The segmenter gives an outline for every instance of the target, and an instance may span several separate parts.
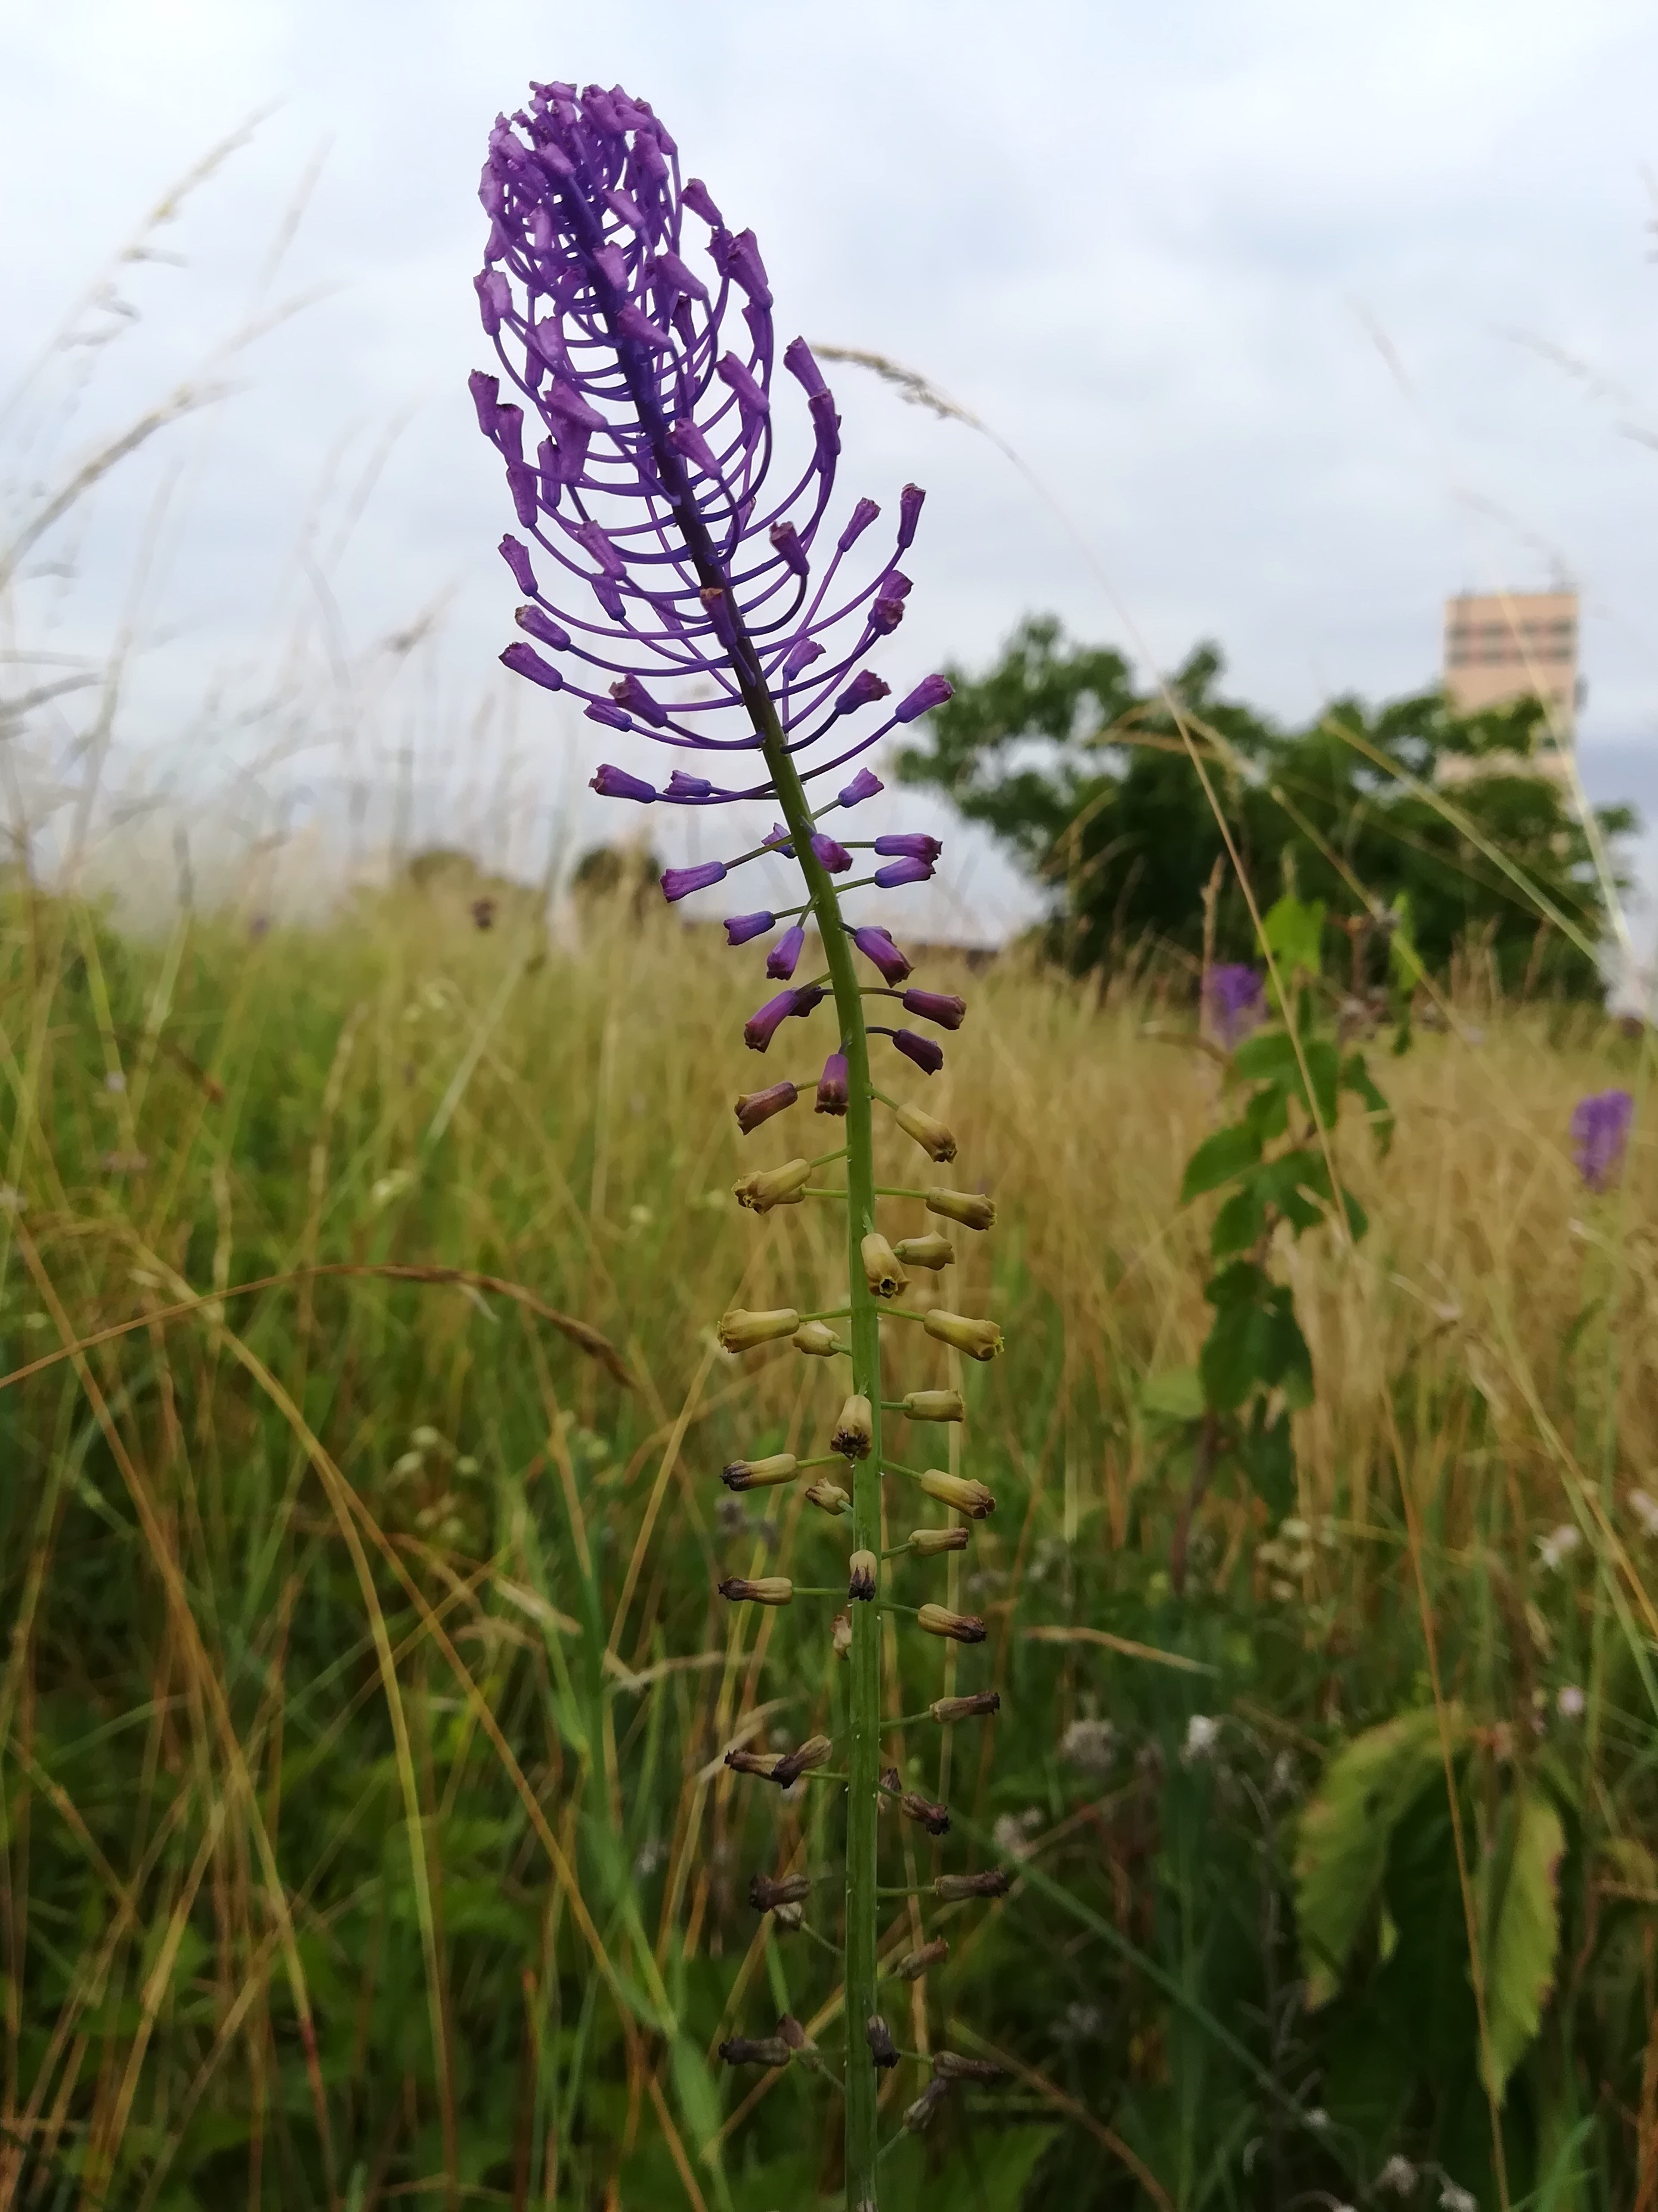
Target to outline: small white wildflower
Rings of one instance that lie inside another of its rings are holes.
[[[996,1846],[1004,1856],[1017,1861],[1027,1859],[1034,1850],[1033,1829],[1041,1827],[1042,1814],[1033,1808],[1022,1814],[1004,1814],[994,1824],[993,1836]]]
[[[0,1185],[0,1212],[10,1214],[21,1214],[25,1211],[26,1202],[22,1192],[11,1185]]]
[[[1582,1540],[1581,1532],[1575,1524],[1562,1524],[1538,1540],[1538,1558],[1540,1565],[1550,1571],[1558,1571],[1567,1559],[1580,1548]]]
[[[1629,1509],[1641,1526],[1643,1533],[1649,1537],[1658,1537],[1658,1503],[1645,1490],[1637,1489],[1630,1492],[1627,1502]],[[0,1194],[0,1203],[3,1203],[3,1194]]]
[[[1409,2160],[1401,2155],[1394,2154],[1387,2160],[1376,2178],[1376,2189],[1405,2197],[1413,2192],[1418,2184],[1418,2171]]]
[[[110,1070],[104,1076],[104,1087],[107,1091],[117,1094],[123,1093],[127,1089],[125,1075],[120,1070]]]
[[[479,1462],[477,1458],[469,1455],[463,1455],[455,1461],[455,1472],[459,1476],[466,1477],[475,1476],[479,1471]]]
[[[418,1450],[410,1450],[402,1454],[389,1470],[392,1480],[402,1480],[420,1472],[423,1466],[423,1455]]]
[[[1189,1718],[1182,1753],[1184,1761],[1189,1765],[1208,1759],[1218,1746],[1222,1723],[1217,1717],[1199,1714]]]
[[[1557,1711],[1563,1719],[1575,1721],[1582,1717],[1586,1709],[1586,1696],[1582,1688],[1574,1683],[1561,1686],[1556,1700]]]
[[[1308,1540],[1311,1534],[1309,1524],[1299,1517],[1291,1516],[1279,1522],[1278,1533],[1281,1538],[1291,1545],[1301,1545]]]
[[[1444,2185],[1438,2201],[1442,2212],[1479,2212],[1478,2201],[1473,2193],[1448,2180]]]
[[[1109,1771],[1115,1751],[1116,1731],[1110,1723],[1096,1719],[1078,1719],[1070,1723],[1060,1742],[1060,1755],[1065,1762],[1098,1777]]]
[[[1328,2112],[1321,2106],[1310,2109],[1306,2115],[1306,2124],[1309,2130],[1318,2132],[1327,2130],[1331,2124]]]
[[[440,1447],[442,1439],[439,1432],[428,1425],[422,1425],[410,1431],[410,1443],[416,1451],[422,1452]]]
[[[635,1204],[629,1208],[629,1224],[636,1228],[643,1228],[651,1224],[654,1218],[651,1208],[642,1204]]]

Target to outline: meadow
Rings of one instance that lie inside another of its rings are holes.
[[[832,1910],[757,1913],[749,1881],[831,1860],[834,1787],[774,1790],[725,1766],[727,1748],[783,1749],[835,1719],[844,1694],[823,1607],[760,1614],[714,1595],[722,1574],[833,1572],[830,1526],[794,1490],[728,1495],[722,1465],[799,1443],[816,1373],[787,1346],[726,1355],[716,1318],[835,1283],[839,1227],[820,1207],[740,1215],[732,1181],[790,1148],[775,1127],[741,1140],[731,1111],[745,980],[717,935],[616,895],[551,940],[528,904],[478,921],[452,886],[373,892],[310,929],[186,915],[150,939],[15,879],[0,933],[3,1302],[0,1313],[0,2206],[161,2211],[475,2205],[794,2212],[834,2191],[839,2101],[823,2075],[723,2069],[716,2047],[792,2011],[829,2049],[838,2035]],[[1396,1060],[1370,1047],[1398,1120],[1386,1156],[1350,1112],[1336,1135],[1369,1237],[1311,1236],[1283,1254],[1315,1361],[1315,1401],[1297,1416],[1296,1510],[1274,1531],[1232,1474],[1209,1488],[1171,1575],[1191,1474],[1158,1408],[1204,1334],[1207,1201],[1179,1206],[1183,1164],[1221,1112],[1222,1071],[1177,994],[1074,983],[1014,951],[959,984],[973,1010],[927,1099],[996,1191],[997,1234],[963,1240],[954,1297],[1001,1321],[1008,1351],[987,1369],[935,1352],[999,1509],[929,1576],[990,1624],[984,1648],[889,1654],[893,1763],[957,1814],[949,1850],[906,1827],[910,1869],[1005,1865],[1011,1893],[962,1917],[946,1962],[891,1987],[902,2047],[996,2057],[1004,2069],[891,2151],[892,2200],[926,2208],[1658,2204],[1653,1551],[1658,1541],[1658,1242],[1649,1146],[1605,1196],[1582,1187],[1565,1133],[1578,1095],[1643,1078],[1644,1047],[1592,1012],[1500,1003],[1470,966],[1448,1015]],[[1317,1954],[1301,1841],[1311,1819],[1345,1825],[1349,1949]],[[995,1686],[999,1717],[941,1731],[930,1698]],[[881,1944],[889,1966],[913,1943],[917,1905],[894,1898]],[[1547,1802],[1542,1856],[1525,1875],[1528,1809]],[[891,1541],[922,1516],[890,1478]]]

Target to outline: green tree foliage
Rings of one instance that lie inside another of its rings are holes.
[[[1372,708],[1351,696],[1336,700],[1306,727],[1290,728],[1222,694],[1219,651],[1201,645],[1163,688],[1138,689],[1129,661],[1111,647],[1072,645],[1054,617],[1027,618],[984,676],[950,670],[956,696],[923,726],[930,741],[899,757],[903,780],[941,787],[964,815],[1001,837],[1054,891],[1053,949],[1078,969],[1111,968],[1157,948],[1195,957],[1203,943],[1205,888],[1217,877],[1216,949],[1221,958],[1253,955],[1254,930],[1226,850],[1228,836],[1264,908],[1289,888],[1343,921],[1388,908],[1409,915],[1412,942],[1429,971],[1443,972],[1459,945],[1486,947],[1504,987],[1592,997],[1602,988],[1595,952],[1608,919],[1588,841],[1558,785],[1518,765],[1547,744],[1544,708],[1533,700],[1460,719],[1433,690]],[[1637,827],[1632,809],[1599,809],[1599,833],[1608,839]],[[1466,781],[1447,782],[1442,763],[1456,755],[1489,763]]]

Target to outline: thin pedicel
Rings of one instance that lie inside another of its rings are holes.
[[[780,490],[773,481],[779,388],[771,289],[753,232],[733,232],[700,180],[682,180],[677,144],[647,105],[621,91],[549,82],[492,131],[479,194],[491,223],[477,298],[499,365],[470,383],[480,426],[501,458],[519,528],[500,548],[524,599],[503,663],[533,684],[580,701],[587,719],[677,757],[665,782],[603,763],[592,787],[629,804],[702,807],[770,799],[782,817],[757,848],[664,873],[668,901],[711,887],[761,855],[793,861],[803,881],[799,905],[733,915],[725,926],[733,948],[772,936],[765,973],[778,985],[744,1024],[744,1042],[758,1054],[832,1001],[835,1024],[820,1076],[777,1080],[737,1102],[744,1134],[814,1092],[814,1110],[844,1126],[845,1148],[743,1177],[738,1201],[757,1213],[824,1196],[846,1205],[847,1302],[832,1313],[732,1310],[720,1322],[720,1342],[734,1353],[789,1340],[804,1356],[852,1361],[837,1419],[824,1431],[844,1482],[821,1476],[805,1492],[824,1513],[849,1522],[846,1573],[835,1587],[811,1591],[781,1576],[726,1580],[729,1601],[776,1607],[823,1595],[840,1606],[830,1642],[851,1658],[850,1725],[843,1747],[816,1736],[789,1755],[733,1751],[730,1767],[781,1787],[846,1772],[845,2091],[847,2205],[875,2212],[878,2075],[904,2063],[878,2008],[878,1874],[881,1617],[912,1618],[919,1632],[969,1644],[984,1639],[983,1623],[935,1603],[901,1607],[887,1592],[893,1558],[925,1561],[968,1540],[965,1526],[920,1530],[884,1558],[880,1543],[883,1405],[918,1421],[961,1419],[958,1394],[933,1389],[883,1397],[881,1319],[920,1319],[928,1336],[981,1360],[1002,1348],[994,1323],[934,1309],[920,1316],[891,1306],[913,1267],[936,1273],[954,1257],[940,1234],[889,1242],[876,1221],[879,1197],[920,1198],[932,1212],[974,1231],[990,1227],[994,1206],[979,1193],[877,1189],[872,1116],[878,1100],[936,1162],[955,1158],[955,1137],[931,1115],[874,1089],[869,1061],[872,1035],[930,1076],[944,1056],[932,1034],[865,1024],[865,994],[895,997],[912,1017],[953,1032],[967,1009],[956,995],[907,987],[913,964],[885,929],[847,915],[843,902],[866,885],[888,891],[932,876],[941,847],[921,832],[842,839],[846,816],[883,787],[866,764],[836,787],[824,781],[951,696],[943,676],[928,675],[896,703],[868,657],[902,623],[912,582],[897,564],[915,537],[924,495],[906,485],[889,537],[871,538],[881,509],[859,497],[836,529],[830,520],[841,421],[817,362],[799,337],[780,351],[811,442],[803,469]],[[820,2064],[797,2023],[785,2017],[775,2035],[729,2040],[732,2065]],[[772,1453],[732,1462],[722,1478],[732,1490],[786,1486],[825,1460]],[[984,1487],[933,1469],[918,1477],[924,1492],[970,1522],[994,1508]],[[929,1893],[948,1902],[1005,1893],[1005,1875],[940,1875]],[[756,1876],[754,1900],[799,1923],[805,1891]],[[941,1724],[994,1713],[995,1697],[981,1692],[929,1708]],[[949,1809],[908,1791],[902,1813],[942,1837]],[[809,917],[821,938],[824,973],[797,982]],[[938,2100],[942,2075],[906,2109],[905,2125],[918,2128]],[[919,1976],[944,1948],[926,1943],[895,1970]],[[844,1158],[845,1189],[814,1186],[813,1173]],[[851,875],[861,850],[879,862],[869,877]]]

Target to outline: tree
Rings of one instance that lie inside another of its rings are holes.
[[[900,754],[900,777],[944,789],[966,818],[985,823],[1053,890],[1049,947],[1077,969],[1110,969],[1157,950],[1195,961],[1204,943],[1206,895],[1213,878],[1215,948],[1220,958],[1250,958],[1255,936],[1234,857],[1264,908],[1287,888],[1354,924],[1387,910],[1407,917],[1416,953],[1430,972],[1443,974],[1459,946],[1483,945],[1505,987],[1595,997],[1604,987],[1596,955],[1609,921],[1589,840],[1558,783],[1526,765],[1546,743],[1546,709],[1535,700],[1459,718],[1436,690],[1371,708],[1353,696],[1337,699],[1304,728],[1288,728],[1220,692],[1224,660],[1213,645],[1199,646],[1164,686],[1139,690],[1128,661],[1113,648],[1072,645],[1053,617],[1023,622],[991,671],[977,678],[951,669],[956,695],[920,726],[926,743]],[[1597,809],[1599,836],[1606,842],[1638,826],[1630,807]],[[1463,780],[1448,781],[1444,763],[1454,757],[1486,763]]]

